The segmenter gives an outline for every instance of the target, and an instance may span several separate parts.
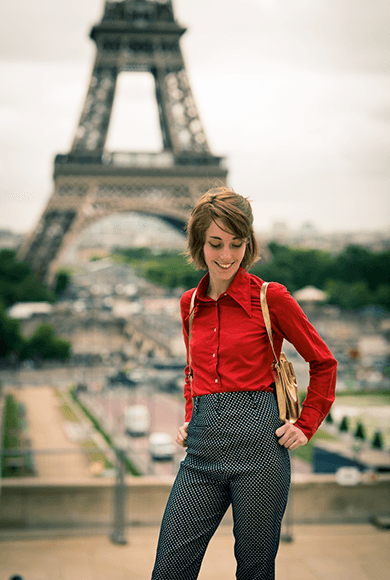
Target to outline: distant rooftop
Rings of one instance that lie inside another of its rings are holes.
[[[27,302],[23,303],[17,303],[8,309],[8,315],[12,318],[21,320],[29,318],[35,314],[51,314],[53,307],[53,305],[46,302]]]

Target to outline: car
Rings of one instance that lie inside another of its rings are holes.
[[[125,432],[129,435],[135,437],[141,437],[145,435],[149,432],[150,426],[150,415],[148,409],[145,405],[133,405],[125,408],[124,414],[124,422]]]
[[[130,378],[129,374],[127,372],[123,371],[118,371],[116,374],[107,378],[109,384],[113,385],[118,384],[124,385],[130,387],[134,387],[136,386],[136,382]]]
[[[152,460],[171,460],[174,458],[175,450],[173,439],[170,434],[163,432],[153,432],[149,437],[149,449],[150,455]]]

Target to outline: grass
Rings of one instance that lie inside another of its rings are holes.
[[[343,391],[336,395],[336,403],[348,404],[349,405],[368,406],[373,405],[371,406],[390,405],[390,391],[379,390],[377,391]]]
[[[17,449],[20,444],[21,418],[21,410],[19,404],[11,394],[7,394],[5,399],[4,416],[4,432],[2,445],[3,449]]]
[[[2,450],[7,451],[20,449],[26,450],[26,445],[22,435],[24,413],[22,404],[17,401],[12,395],[7,394],[5,399],[4,416],[4,429],[2,445]],[[19,477],[32,475],[34,471],[32,457],[30,453],[18,453],[16,450],[15,454],[3,456],[0,468],[1,477]]]
[[[95,430],[99,432],[105,440],[110,447],[113,447],[113,443],[112,439],[109,434],[106,433],[102,428],[98,420],[88,408],[78,398],[75,392],[72,388],[70,391],[72,397],[76,404],[77,404],[94,426]]]
[[[384,439],[384,449],[390,448],[390,391],[356,392],[348,393],[341,393],[337,395],[332,415],[335,417],[337,408],[337,415],[342,414],[348,416],[349,424],[349,433],[353,434],[359,423],[363,423],[367,436],[367,441],[372,442],[374,435],[377,430],[381,431]],[[346,406],[345,410],[339,409]]]
[[[63,415],[66,420],[72,422],[79,422],[78,418],[71,407],[67,404],[59,390],[56,390],[56,394],[61,400],[61,408],[60,406]]]
[[[100,463],[104,469],[111,469],[113,466],[112,462],[108,460],[102,451],[98,447],[95,442],[89,439],[80,443],[81,448],[89,450],[87,454],[88,458],[91,463]],[[70,422],[76,423],[80,423],[79,419],[73,410],[65,400],[62,394],[59,390],[56,390],[56,395],[60,398],[61,402],[61,411],[65,419]]]
[[[72,398],[92,423],[94,427],[102,436],[110,447],[115,450],[114,444],[109,434],[104,431],[97,418],[91,412],[78,398],[76,393],[75,388],[71,388],[69,391]],[[137,469],[131,461],[125,458],[126,471],[131,475],[136,476],[142,476],[141,472]]]
[[[91,441],[92,440],[88,440],[81,443],[81,447],[89,450],[87,454],[89,459],[91,463],[99,463],[103,465],[105,469],[112,469],[113,465],[111,461],[108,460],[104,454],[98,447],[95,442]]]

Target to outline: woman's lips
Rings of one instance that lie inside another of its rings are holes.
[[[215,263],[221,268],[225,270],[229,269],[233,264],[233,262],[228,264],[221,264],[217,262]]]

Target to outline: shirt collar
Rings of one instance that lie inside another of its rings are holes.
[[[226,291],[226,293],[242,307],[250,317],[251,315],[251,299],[250,276],[247,271],[240,267],[237,273]],[[209,273],[207,273],[201,280],[197,288],[197,293],[196,298],[207,303],[212,300],[207,294],[207,290],[209,282]]]

